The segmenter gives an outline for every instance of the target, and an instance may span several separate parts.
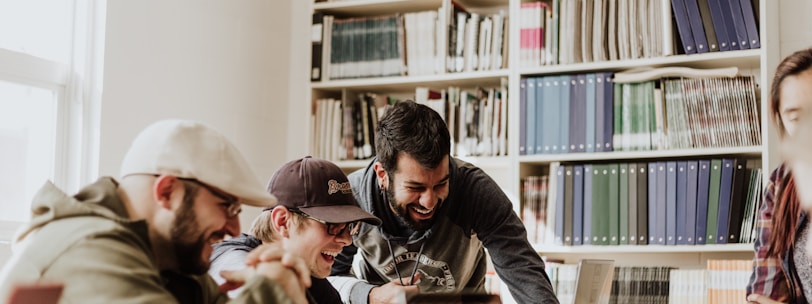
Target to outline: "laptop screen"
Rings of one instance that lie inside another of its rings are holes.
[[[501,304],[502,302],[499,295],[482,293],[423,293],[414,296],[406,302],[409,303],[444,303],[483,304]]]
[[[605,304],[609,302],[614,271],[614,260],[586,259],[582,259],[579,263],[578,272],[576,280],[575,303],[592,304]]]

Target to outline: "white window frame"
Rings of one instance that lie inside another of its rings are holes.
[[[83,185],[95,180],[98,175],[101,104],[103,72],[106,1],[84,0],[74,0],[74,8],[73,39],[71,62],[67,64],[45,59],[0,47],[0,80],[19,84],[47,89],[57,93],[57,127],[55,147],[54,172],[53,183],[68,193],[74,193]],[[11,242],[15,231],[27,218],[17,221],[0,221],[0,244]]]

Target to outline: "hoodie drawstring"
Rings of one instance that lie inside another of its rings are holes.
[[[391,256],[392,256],[394,268],[396,273],[402,286],[407,286],[403,282],[402,277],[398,269],[395,255],[391,244],[391,240],[387,240],[387,242]],[[424,248],[425,242],[423,242],[420,247],[418,254],[416,258],[412,273],[410,277],[411,282],[410,285],[414,284],[413,280],[419,265],[419,260],[422,254]]]

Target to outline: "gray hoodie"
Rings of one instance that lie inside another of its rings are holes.
[[[354,237],[353,245],[347,246],[337,258],[332,270],[330,280],[339,291],[344,301],[352,303],[367,303],[369,290],[398,278],[397,273],[407,279],[415,269],[415,260],[419,261],[416,271],[422,274],[419,284],[420,292],[483,292],[486,272],[486,257],[490,257],[497,273],[507,285],[515,300],[521,303],[558,303],[544,268],[544,262],[528,242],[524,225],[514,212],[510,201],[493,180],[479,168],[452,157],[450,164],[449,195],[436,212],[434,226],[425,231],[412,231],[391,210],[383,198],[372,166],[376,159],[366,168],[354,172],[349,175],[355,197],[361,207],[382,219],[383,224],[379,227],[364,224],[359,234]],[[350,277],[353,259],[357,252],[362,258],[355,273],[361,280]]]

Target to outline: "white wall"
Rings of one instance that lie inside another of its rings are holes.
[[[269,179],[275,169],[287,160],[289,88],[291,1],[245,0],[236,1],[190,0],[108,1],[105,54],[104,83],[101,114],[100,175],[118,176],[120,162],[134,136],[149,123],[166,118],[178,118],[198,120],[211,125],[230,137],[246,157],[263,184]],[[241,218],[244,231],[259,211],[247,208]]]

